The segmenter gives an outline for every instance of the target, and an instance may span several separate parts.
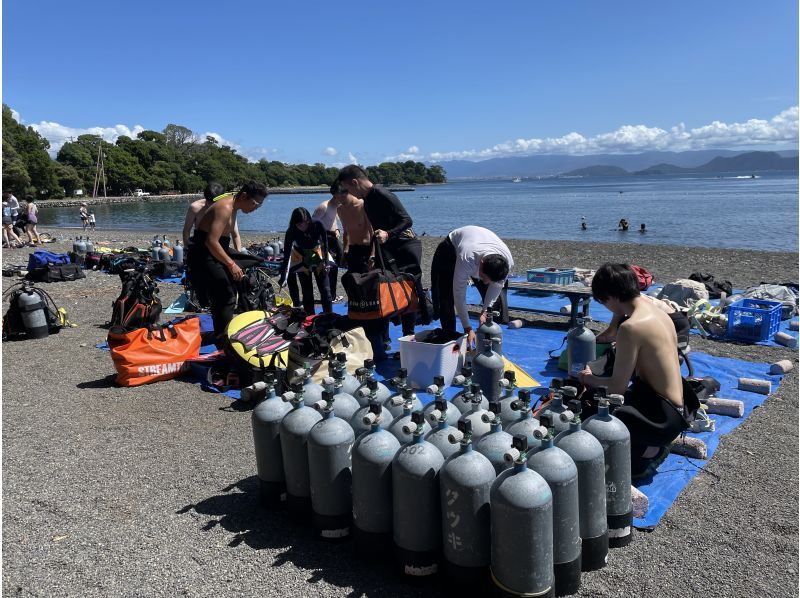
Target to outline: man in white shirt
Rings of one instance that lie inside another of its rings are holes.
[[[338,266],[341,265],[342,257],[342,245],[340,239],[340,220],[338,214],[338,209],[340,204],[335,195],[332,199],[324,201],[316,207],[312,215],[312,221],[317,221],[321,223],[327,235],[328,243],[328,250],[336,264],[329,269],[329,280],[330,294],[334,302],[341,301],[342,298],[336,292],[338,280]]]
[[[459,317],[470,346],[474,346],[476,336],[471,326],[467,310],[466,293],[467,287],[471,278],[481,295],[483,309],[480,319],[483,324],[487,311],[499,297],[505,281],[514,264],[510,251],[504,242],[491,231],[485,228],[476,226],[466,226],[453,231],[439,244],[433,257],[431,273],[434,315],[440,319],[440,325],[444,331],[456,332],[455,315]]]

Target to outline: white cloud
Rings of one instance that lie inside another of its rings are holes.
[[[126,125],[120,124],[110,127],[100,127],[100,126],[84,128],[69,127],[56,122],[40,121],[42,122],[29,125],[50,142],[50,155],[55,156],[63,144],[84,134],[97,135],[107,142],[114,143],[119,137],[124,135],[133,138],[146,129],[140,125],[135,125],[132,129]]]
[[[788,144],[798,143],[798,119],[800,112],[794,105],[769,120],[751,119],[745,122],[728,124],[716,121],[704,126],[688,129],[682,122],[668,130],[644,125],[624,125],[613,131],[588,138],[574,131],[558,138],[518,139],[497,144],[489,148],[432,153],[426,158],[435,161],[452,160],[456,159],[477,160],[516,155],[557,154],[629,153],[656,150],[683,151],[711,148],[732,148],[746,146]],[[413,159],[421,160],[424,156],[410,153],[410,149],[406,152],[393,158],[402,160]]]
[[[270,157],[279,152],[278,148],[269,148],[257,146],[249,146],[245,147],[240,144],[225,138],[217,132],[207,132],[197,138],[199,143],[205,142],[206,137],[214,137],[220,146],[228,146],[244,157],[253,162]]]
[[[13,119],[19,123],[23,123],[22,122],[19,112],[13,109],[11,109],[11,114]]]
[[[393,156],[387,156],[383,159],[386,161],[400,161],[417,160],[421,159],[421,158],[418,146],[411,146],[405,150],[406,151]]]
[[[321,152],[325,155],[330,156],[335,156],[339,153],[338,152],[334,147],[327,147]]]
[[[347,160],[348,160],[347,164],[358,164],[358,160],[354,154],[348,151],[348,155]]]

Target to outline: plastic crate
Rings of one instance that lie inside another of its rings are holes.
[[[527,271],[527,281],[551,284],[564,285],[568,285],[574,283],[575,273],[575,269],[570,269],[562,270],[543,268],[535,268]]]
[[[763,299],[743,299],[732,304],[728,308],[728,317],[727,338],[752,342],[769,341],[780,328],[782,303]]]
[[[417,341],[414,335],[400,337],[399,342],[401,366],[407,370],[410,385],[417,389],[425,389],[431,383],[434,376],[444,376],[445,387],[449,387],[453,379],[465,362],[466,346],[466,335],[443,344],[436,344]],[[424,330],[417,333],[422,339]]]

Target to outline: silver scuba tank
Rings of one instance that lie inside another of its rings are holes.
[[[394,436],[381,427],[381,405],[375,400],[368,405],[368,412],[364,417],[363,423],[370,425],[370,430],[357,438],[354,445],[352,455],[352,485],[353,519],[352,530],[356,548],[360,555],[372,561],[387,560],[391,554],[392,540],[392,487],[391,466],[393,458],[400,448],[400,443]]]
[[[607,518],[609,539],[609,547],[614,548],[625,546],[632,541],[631,464],[630,432],[622,421],[610,414],[609,409],[611,399],[621,405],[625,399],[620,395],[611,395],[607,399],[603,388],[600,397],[596,389],[595,395],[599,401],[597,414],[586,419],[582,424],[583,429],[597,438],[604,450]]]
[[[508,426],[518,419],[518,414],[510,407],[516,399],[513,392],[517,389],[516,376],[514,370],[508,370],[504,372],[502,379],[499,382],[502,394],[499,398],[501,409],[499,416],[502,422],[503,426]]]
[[[73,241],[72,246],[72,250],[74,253],[78,253],[78,241],[80,237],[76,237]]]
[[[86,243],[83,239],[82,237],[79,237],[77,242],[76,249],[77,253],[81,254],[85,254],[86,252]]]
[[[513,436],[521,434],[525,436],[527,445],[530,451],[540,445],[540,441],[535,437],[534,432],[540,425],[538,419],[532,416],[531,409],[531,391],[527,389],[519,389],[517,400],[511,404],[512,409],[519,414],[517,420],[507,427],[507,432]]]
[[[266,245],[261,250],[264,257],[268,257],[266,258],[272,257],[275,255],[274,248],[270,245]]]
[[[161,241],[162,247],[166,247],[169,248],[170,246],[171,245],[169,240],[168,239],[166,234],[164,234]]]
[[[326,392],[330,393],[336,405],[336,416],[348,422],[360,407],[358,401],[352,396],[346,393],[342,392],[340,381],[330,376],[324,379],[322,385]],[[325,400],[325,391],[322,395],[322,400]]]
[[[472,379],[473,382],[479,384],[485,395],[488,400],[495,400],[499,398],[500,392],[500,381],[503,376],[505,364],[502,358],[499,354],[492,350],[492,341],[488,338],[483,339],[484,346],[483,351],[477,354],[472,361],[472,368],[473,372]]]
[[[158,261],[161,259],[160,246],[158,245],[153,245],[151,248],[151,257],[152,261]]]
[[[321,413],[322,419],[316,422],[309,432],[307,446],[312,509],[314,523],[322,538],[336,540],[349,537],[352,517],[351,472],[351,453],[355,439],[353,431],[348,422],[335,415],[335,397],[332,393],[325,391],[322,400],[314,406]]]
[[[158,259],[162,261],[170,261],[170,256],[169,251],[167,246],[162,245],[158,250],[158,254],[159,258]]]
[[[275,256],[279,256],[281,254],[282,250],[281,244],[276,240],[274,240],[269,243],[269,245],[272,249]]]
[[[88,252],[93,252],[94,250],[94,245],[90,238],[87,236],[85,243],[85,250],[88,254]]]
[[[448,426],[455,426],[461,415],[461,411],[454,405],[450,402],[444,399],[445,382],[443,376],[435,376],[433,383],[427,387],[426,392],[434,396],[434,400],[429,403],[423,410],[426,417],[433,427],[437,425],[439,418],[443,415]],[[441,415],[436,415],[435,421],[430,418],[430,414],[435,409],[441,411]],[[441,399],[443,403],[438,405],[437,401]]]
[[[458,430],[451,434],[449,440],[453,445],[460,444],[460,450],[445,461],[440,471],[440,490],[442,517],[442,539],[445,570],[453,583],[474,587],[484,582],[490,561],[490,488],[496,477],[495,469],[485,456],[472,448],[471,421],[463,420],[458,423]]]
[[[491,577],[497,589],[509,594],[552,597],[554,581],[553,560],[553,495],[546,481],[527,465],[527,440],[524,434],[514,436],[512,446],[504,457],[513,467],[502,472],[492,484],[490,493],[491,533]]]
[[[490,431],[477,441],[475,449],[486,457],[494,468],[497,476],[511,465],[505,461],[504,455],[511,448],[513,437],[502,429],[501,410],[501,406],[499,402],[494,401],[489,403],[489,408],[487,412],[482,415],[482,419],[490,425]]]
[[[312,374],[309,362],[304,362],[304,368],[298,368],[292,372],[293,376],[293,380],[303,384],[303,395],[304,401],[307,406],[312,407],[322,400],[322,394],[325,389],[323,386],[312,381]]]
[[[45,305],[40,294],[35,291],[33,287],[24,281],[21,291],[16,296],[16,305],[20,313],[23,325],[27,338],[32,339],[44,338],[49,336],[49,328],[45,309]]]
[[[581,570],[581,539],[579,531],[579,504],[578,473],[576,465],[568,454],[553,444],[552,415],[539,415],[542,426],[535,431],[535,436],[541,441],[541,445],[528,456],[528,466],[542,476],[550,487],[553,497],[553,557],[555,580],[555,595],[560,596],[574,594],[580,586]]]
[[[540,410],[539,416],[547,414],[552,415],[553,419],[553,426],[557,434],[569,428],[569,424],[560,419],[559,415],[568,409],[564,403],[577,397],[577,389],[569,386],[562,387],[553,389],[553,399]]]
[[[367,383],[369,401],[368,405],[360,408],[354,413],[349,422],[354,431],[356,437],[358,438],[361,434],[370,430],[371,425],[364,422],[364,418],[370,411],[370,406],[372,402],[378,402],[377,395],[378,382],[371,378]],[[391,422],[393,418],[390,412],[381,405],[379,416],[382,422]]]
[[[466,365],[461,368],[461,373],[454,377],[452,384],[455,386],[462,386],[462,390],[457,393],[451,400],[452,403],[462,414],[471,411],[472,407],[471,399],[465,399],[465,394],[468,394],[472,381],[473,371],[471,366]]]
[[[471,421],[471,428],[472,438],[477,441],[490,431],[490,424],[481,418],[488,410],[483,406],[485,403],[488,408],[488,402],[485,398],[478,384],[473,383],[470,388],[469,396],[472,403],[472,410],[462,414],[459,421]]]
[[[362,407],[368,405],[369,390],[366,385],[366,381],[371,378],[375,378],[376,371],[373,359],[365,359],[363,367],[356,370],[356,378],[360,383],[355,393],[351,393],[359,402]],[[378,382],[377,391],[377,398],[382,403],[393,394],[384,384]]]
[[[502,346],[503,332],[499,324],[495,322],[495,318],[499,318],[500,314],[497,312],[489,311],[487,313],[486,322],[478,327],[476,332],[477,342],[479,347],[483,346],[483,339],[490,338],[492,345],[492,350],[501,355],[503,354]]]
[[[569,376],[575,378],[585,367],[589,363],[596,359],[596,339],[595,335],[586,325],[587,321],[591,322],[590,318],[577,318],[577,326],[569,330],[567,334],[567,344],[568,370]]]
[[[577,467],[579,496],[579,525],[582,548],[581,565],[582,571],[590,571],[602,568],[607,564],[608,550],[608,529],[606,511],[605,463],[603,448],[598,440],[590,433],[582,429],[580,420],[581,402],[576,399],[569,402],[567,411],[560,414],[560,418],[570,424],[569,429],[558,434],[554,440],[555,446],[561,449],[571,457]]]
[[[280,440],[286,484],[286,502],[290,514],[302,520],[311,509],[311,492],[310,487],[307,442],[308,434],[313,426],[323,418],[317,410],[305,405],[303,398],[303,384],[292,384],[292,390],[283,394],[283,401],[291,403],[293,409],[281,419],[280,430]]]
[[[329,360],[329,374],[335,378],[341,380],[342,388],[342,392],[355,396],[356,390],[360,384],[359,380],[347,372],[347,358],[345,352],[340,352],[335,355],[335,358]]]
[[[441,509],[439,491],[439,471],[444,462],[444,458],[438,449],[424,439],[424,415],[419,411],[412,414],[411,424],[415,427],[412,442],[405,445],[395,454],[392,464],[393,512],[393,540],[395,547],[395,558],[398,569],[403,575],[417,579],[428,578],[438,572],[441,547]]]
[[[395,418],[399,416],[404,412],[405,406],[404,396],[407,389],[412,389],[408,382],[407,368],[399,368],[396,376],[387,381],[390,384],[397,390],[384,401],[383,406],[390,411]],[[411,407],[412,412],[422,408],[421,403],[414,394],[414,403]]]
[[[173,249],[172,261],[180,263],[184,262],[184,249],[182,244],[177,239]]]
[[[288,403],[275,396],[274,374],[268,373],[263,377],[266,384],[266,397],[253,408],[251,420],[254,443],[257,472],[262,500],[266,505],[276,505],[286,500],[286,485],[280,439],[280,425],[283,418],[292,408]]]
[[[458,451],[458,447],[449,441],[449,436],[458,429],[447,421],[448,405],[450,411],[458,413],[458,410],[447,402],[441,395],[433,401],[433,409],[424,414],[432,429],[425,436],[425,440],[438,448],[446,460],[453,454]]]
[[[402,392],[402,398],[393,397],[392,401],[400,401],[402,410],[400,414],[396,416],[387,429],[391,433],[398,439],[401,444],[405,444],[413,441],[413,433],[417,426],[410,426],[412,413],[421,412],[421,405],[413,389],[409,388],[405,388]],[[427,434],[432,428],[423,417],[422,427],[423,434]]]

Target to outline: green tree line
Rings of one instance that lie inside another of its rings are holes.
[[[72,196],[79,188],[89,195],[94,186],[98,153],[102,151],[106,180],[106,187],[108,195],[123,195],[140,188],[153,194],[173,192],[184,193],[201,192],[207,181],[214,180],[231,190],[248,180],[257,180],[271,187],[314,186],[331,184],[338,174],[338,169],[320,164],[286,164],[282,162],[262,160],[253,163],[209,135],[201,142],[189,128],[170,123],[160,132],[148,130],[140,132],[135,139],[122,135],[112,144],[95,135],[82,135],[62,146],[54,161],[49,154],[50,143],[31,127],[26,127],[15,120],[9,107],[3,104],[3,189],[24,196],[31,195],[40,199]],[[408,161],[400,163],[386,162],[365,168],[374,184],[417,184],[446,182],[446,174],[440,165],[428,167],[421,162]]]

